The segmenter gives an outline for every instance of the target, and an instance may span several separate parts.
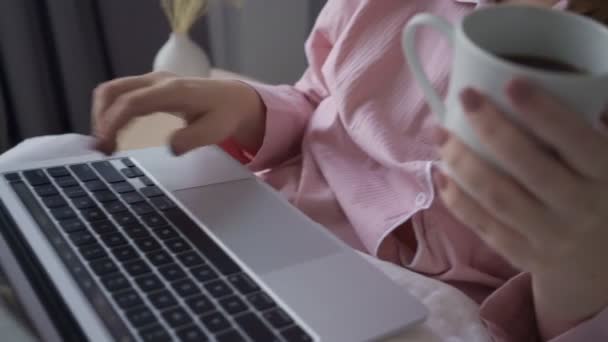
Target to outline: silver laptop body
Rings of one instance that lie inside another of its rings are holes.
[[[377,340],[397,333],[423,320],[426,314],[424,306],[327,231],[301,213],[257,177],[216,147],[206,147],[178,158],[174,157],[164,147],[129,151],[107,159],[118,171],[126,168],[123,161],[126,156],[176,204],[187,216],[231,257],[238,265],[288,316],[299,327],[314,341],[347,342]],[[77,281],[66,264],[9,182],[0,176],[0,197],[4,213],[4,225],[0,240],[0,262],[42,340],[49,341],[85,338],[91,341],[141,340],[137,329],[127,323],[123,323],[131,335],[112,335],[112,325],[103,319],[104,313],[90,304],[104,294],[112,298],[103,287],[91,298]],[[11,165],[0,169],[0,174],[60,166],[86,163],[100,160],[98,153],[85,156],[57,159],[28,164]],[[182,338],[162,318],[162,311],[151,309],[173,340]],[[216,302],[216,309],[224,314],[242,336],[249,336],[236,322],[240,322]],[[266,326],[275,336],[272,340],[290,340],[277,328],[266,322]],[[128,322],[124,312],[109,300],[117,319]],[[29,251],[29,259],[14,250],[17,244]],[[211,336],[205,325],[195,318],[192,323]],[[177,295],[179,305],[187,307],[185,300]],[[137,189],[140,185],[135,179],[127,179]],[[232,289],[247,304],[247,297]],[[34,280],[37,267],[38,286]],[[172,287],[160,276],[167,288]],[[5,234],[9,230],[18,237]],[[66,311],[54,311],[60,306]],[[260,321],[264,321],[264,315],[260,314]]]

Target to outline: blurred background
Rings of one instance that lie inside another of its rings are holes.
[[[69,132],[88,134],[90,130],[89,110],[92,90],[99,83],[113,78],[150,72],[155,54],[168,38],[170,28],[159,1],[151,0],[0,0],[0,153],[28,137]],[[243,7],[238,9],[216,1],[208,15],[197,22],[191,33],[192,38],[206,50],[211,59],[213,66],[272,84],[291,83],[298,79],[305,67],[304,42],[325,0],[245,0]]]

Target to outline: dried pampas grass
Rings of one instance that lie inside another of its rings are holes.
[[[168,18],[173,32],[178,33],[187,33],[195,22],[202,16],[206,14],[212,1],[210,0],[161,0],[163,9]],[[242,0],[224,0],[233,5],[239,7],[242,5]]]

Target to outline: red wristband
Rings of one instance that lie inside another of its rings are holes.
[[[217,145],[238,161],[243,164],[247,164],[253,159],[251,154],[249,153],[236,142],[233,138],[228,138],[223,142]]]

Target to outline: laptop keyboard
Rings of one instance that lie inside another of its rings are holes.
[[[170,340],[193,341],[312,341],[311,337],[264,291],[240,268],[228,254],[193,221],[129,159],[109,160],[6,174],[4,176],[56,250],[116,341],[166,341]]]

